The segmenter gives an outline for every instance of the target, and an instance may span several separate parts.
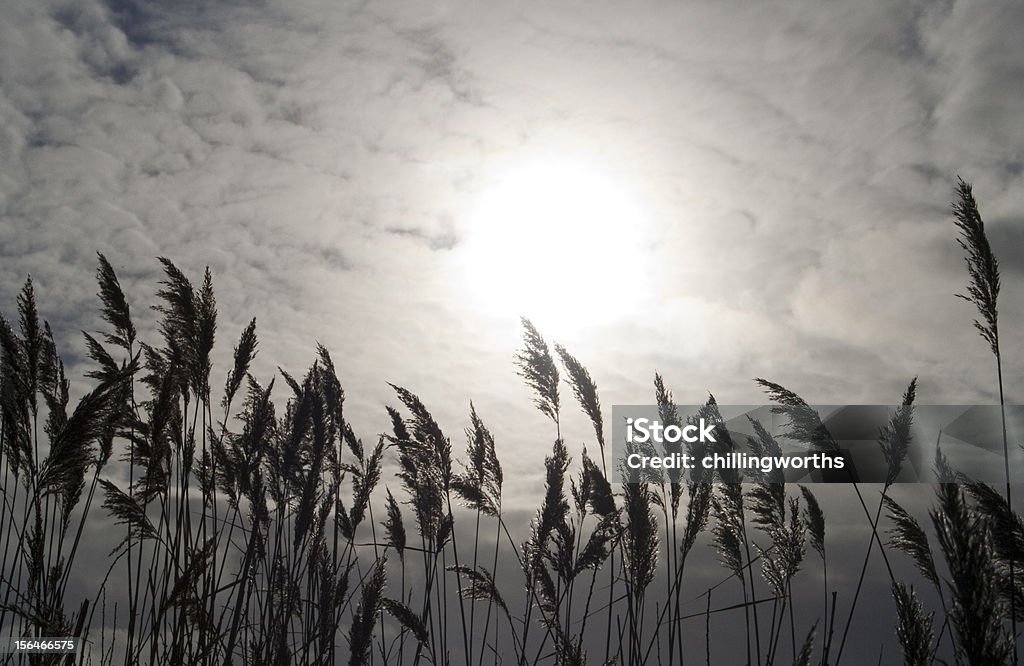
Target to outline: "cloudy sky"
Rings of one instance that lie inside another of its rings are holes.
[[[971,326],[973,307],[953,297],[967,279],[948,210],[956,173],[973,182],[1005,279],[1001,313],[1009,400],[1020,401],[1024,321],[1019,287],[1024,269],[1024,41],[1024,6],[1014,2],[822,3],[438,3],[413,10],[402,4],[299,1],[258,3],[4,2],[0,32],[0,297],[7,315],[27,273],[35,279],[44,315],[55,325],[72,362],[83,350],[78,330],[98,328],[93,275],[97,250],[113,262],[143,323],[159,281],[157,256],[168,256],[198,281],[205,265],[212,267],[219,300],[221,355],[253,315],[262,341],[257,374],[266,380],[278,365],[298,372],[310,362],[317,339],[333,350],[348,392],[352,420],[371,435],[384,424],[389,381],[414,389],[454,432],[464,426],[470,399],[511,448],[533,446],[530,429],[543,427],[511,365],[523,314],[585,362],[602,389],[604,404],[650,402],[652,373],[662,371],[682,402],[701,402],[711,390],[723,404],[760,402],[753,376],[774,378],[819,403],[892,403],[912,375],[920,375],[922,403],[992,402],[993,368],[988,350]]]
[[[990,402],[995,398],[991,355],[972,327],[973,309],[953,296],[966,282],[949,208],[957,173],[973,184],[1005,276],[1001,315],[1008,399],[1021,401],[1024,339],[1020,286],[1024,271],[1024,6],[1017,2],[430,3],[418,5],[301,0],[265,3],[1,0],[0,56],[0,306],[9,317],[26,273],[35,279],[42,312],[54,324],[71,362],[82,355],[79,329],[96,330],[95,252],[103,252],[115,266],[143,324],[159,280],[157,256],[167,256],[198,281],[206,264],[213,270],[220,311],[220,352],[224,356],[248,319],[256,315],[262,350],[256,374],[266,381],[279,366],[301,373],[319,340],[333,351],[348,393],[351,419],[367,438],[383,427],[390,380],[418,393],[453,433],[465,426],[471,398],[509,450],[548,446],[512,363],[524,314],[591,368],[606,404],[651,402],[653,372],[659,369],[682,402],[701,402],[710,390],[725,404],[761,401],[751,377],[769,376],[819,403],[895,402],[911,377],[919,374],[922,403]],[[541,459],[527,455],[508,462],[532,479]]]
[[[1002,268],[1001,325],[1008,401],[1024,401],[1024,196],[1024,3],[1003,2],[760,2],[416,3],[336,1],[184,2],[0,0],[0,309],[9,317],[26,274],[34,278],[42,314],[52,322],[77,379],[85,370],[80,329],[97,329],[96,251],[111,259],[150,340],[160,255],[170,258],[197,281],[208,264],[213,271],[220,312],[220,359],[253,315],[262,341],[255,375],[267,382],[279,366],[299,374],[312,361],[317,340],[331,349],[348,394],[349,419],[366,440],[385,427],[390,380],[419,394],[452,436],[466,426],[470,399],[496,434],[512,496],[535,493],[550,431],[512,367],[524,314],[588,365],[606,406],[652,402],[652,373],[661,371],[681,403],[701,403],[710,391],[725,405],[762,402],[751,377],[768,376],[818,403],[893,403],[915,374],[924,403],[987,403],[996,400],[992,355],[972,327],[973,308],[955,297],[967,278],[949,210],[957,173],[972,183]],[[573,416],[564,425],[574,457],[588,433],[585,418]],[[839,545],[865,543],[846,523],[863,525],[863,516],[838,516]],[[888,585],[879,578],[867,590],[884,598]],[[864,638],[892,632],[866,624]],[[901,498],[923,510],[927,495]]]

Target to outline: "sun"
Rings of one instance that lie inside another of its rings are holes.
[[[620,180],[584,162],[553,159],[533,160],[506,168],[492,179],[478,196],[471,214],[463,248],[466,285],[477,308],[499,316],[526,316],[544,330],[565,334],[635,315],[634,306],[643,300],[647,274],[643,249],[647,223],[637,197]]]

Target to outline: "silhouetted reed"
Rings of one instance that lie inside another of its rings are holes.
[[[693,663],[691,621],[704,621],[705,660],[712,660],[713,619],[742,630],[746,663],[839,663],[874,548],[882,555],[891,584],[895,634],[908,664],[934,664],[942,650],[961,664],[1005,664],[1015,658],[1015,628],[1024,597],[1015,569],[1024,556],[1024,523],[1006,494],[953,472],[939,449],[935,505],[925,526],[888,495],[910,451],[916,383],[913,379],[877,440],[888,471],[875,512],[852,483],[870,533],[856,588],[842,591],[850,606],[838,648],[833,645],[838,592],[830,581],[825,512],[810,487],[789,485],[780,471],[612,470],[598,385],[581,361],[525,320],[515,367],[553,431],[532,443],[545,446],[543,494],[530,525],[507,525],[501,452],[513,444],[498,442],[471,402],[462,460],[432,413],[414,391],[392,384],[398,407],[386,406],[390,430],[364,440],[352,429],[334,359],[321,344],[304,374],[279,373],[263,383],[250,372],[259,349],[255,318],[239,333],[220,396],[210,386],[219,315],[209,270],[197,286],[172,262],[163,258],[154,332],[137,330],[128,300],[109,261],[100,254],[97,275],[103,333],[84,335],[92,387],[70,408],[70,386],[50,328],[40,317],[31,279],[18,294],[16,326],[0,317],[0,466],[3,486],[0,633],[34,636],[80,635],[90,641],[87,663],[321,664],[418,663]],[[840,447],[811,406],[789,388],[758,378],[785,426],[775,434],[755,420],[744,443],[724,431],[716,443],[669,444],[666,453],[781,455],[780,437],[838,456]],[[971,279],[965,296],[981,313],[975,325],[996,357],[1000,399],[1004,403],[997,309],[999,272],[969,185],[960,180],[954,212]],[[110,556],[89,599],[70,598],[70,583],[88,574],[77,560],[87,528],[96,517],[95,501],[110,519]],[[654,401],[665,426],[723,420],[713,395],[693,414],[683,414],[661,374],[654,374]],[[725,577],[717,584],[689,596],[687,566],[700,542],[713,549]],[[895,579],[885,548],[905,553],[937,594],[941,610],[929,611],[910,583]],[[593,437],[580,445],[563,437],[563,380],[589,424]],[[801,594],[801,571],[820,559],[824,581],[817,620],[797,621],[816,588]],[[60,663],[61,655],[40,656],[30,663]],[[889,523],[885,544],[880,535],[883,508]],[[683,613],[696,600],[703,611]]]

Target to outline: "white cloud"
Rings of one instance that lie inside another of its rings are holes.
[[[470,397],[508,439],[527,439],[542,426],[511,367],[517,321],[482,316],[463,303],[448,251],[465,233],[465,212],[492,169],[510,157],[557,149],[594,158],[642,194],[653,221],[650,269],[663,286],[660,315],[595,331],[557,333],[587,363],[609,398],[631,402],[650,399],[650,376],[657,367],[695,400],[711,389],[726,403],[757,399],[750,377],[764,374],[835,402],[894,400],[910,375],[922,373],[922,394],[940,401],[988,399],[992,384],[984,346],[970,327],[971,309],[951,297],[965,279],[947,209],[955,172],[973,181],[995,239],[1019,222],[1021,172],[1022,10],[1013,3],[695,4],[454,5],[410,10],[390,3],[278,2],[258,9],[237,4],[34,3],[6,2],[0,32],[0,295],[7,313],[25,273],[35,275],[45,312],[64,321],[63,334],[76,349],[75,330],[95,327],[94,251],[103,251],[121,272],[140,318],[155,289],[157,255],[167,255],[196,277],[205,263],[214,269],[222,315],[221,353],[254,313],[263,339],[260,372],[309,363],[315,338],[334,350],[365,434],[384,425],[385,378],[421,392],[453,433],[462,426]],[[1016,273],[1007,273],[1003,314],[1008,349],[1024,346]],[[1007,354],[1009,396],[1021,395],[1019,354]],[[525,456],[522,471],[534,472],[537,456]]]

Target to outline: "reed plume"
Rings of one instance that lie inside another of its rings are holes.
[[[896,581],[892,586],[892,593],[896,602],[897,616],[896,633],[903,652],[906,666],[927,666],[932,663],[934,634],[933,629],[933,614],[926,614],[912,587]]]
[[[602,469],[607,473],[605,454],[605,443],[600,401],[597,386],[587,369],[561,345],[556,344],[555,348],[568,374],[568,380],[574,396],[591,422],[602,457]]]
[[[938,589],[940,584],[928,538],[924,530],[915,518],[893,499],[886,496],[883,500],[888,511],[888,516],[895,526],[890,530],[888,544],[909,556],[920,573]]]
[[[1003,447],[1006,503],[1012,512],[1012,499],[1002,362],[998,323],[998,298],[1001,286],[1001,280],[998,262],[991,248],[980,213],[973,195],[972,186],[958,176],[956,188],[956,199],[952,206],[956,227],[959,233],[958,243],[966,254],[965,261],[970,279],[965,293],[956,295],[974,305],[981,318],[974,320],[974,327],[988,344],[995,358],[1000,407]],[[1016,560],[1011,557],[1008,562],[1010,598],[1011,634],[1017,636],[1016,579]],[[1014,649],[1012,662],[1017,663],[1017,653]]]
[[[542,413],[552,419],[557,425],[559,420],[559,373],[548,346],[542,336],[528,319],[522,317],[524,347],[516,356],[516,364],[519,374],[535,393],[535,404]]]
[[[1000,594],[996,565],[991,555],[993,549],[988,521],[970,510],[959,485],[950,483],[941,483],[937,487],[938,506],[930,514],[950,575],[948,583],[952,600],[950,618],[957,635],[956,652],[958,660],[971,664],[1010,664],[1014,644],[1012,638],[1003,627],[1002,621],[1006,614]]]
[[[216,418],[210,384],[219,319],[210,270],[194,283],[171,261],[161,258],[155,344],[146,344],[111,263],[99,254],[96,275],[104,331],[83,334],[90,384],[75,404],[52,331],[39,312],[31,279],[20,290],[14,324],[0,316],[0,464],[3,474],[0,627],[18,632],[72,631],[87,636],[96,604],[69,599],[75,556],[96,490],[117,531],[110,563],[96,600],[127,576],[127,628],[116,635],[124,663],[457,663],[498,662],[510,644],[517,663],[584,664],[604,632],[606,662],[679,664],[688,655],[681,603],[685,563],[705,531],[728,577],[740,579],[744,602],[712,610],[710,588],[702,617],[709,636],[712,614],[746,614],[748,661],[777,663],[787,609],[794,663],[810,664],[817,629],[823,627],[822,663],[829,663],[836,597],[829,603],[825,515],[810,487],[788,494],[783,473],[755,474],[747,493],[737,472],[648,470],[612,487],[597,381],[563,345],[549,345],[527,319],[515,365],[540,412],[556,424],[545,466],[544,493],[525,544],[514,540],[501,509],[505,478],[494,437],[470,401],[465,456],[458,461],[440,425],[415,393],[393,384],[401,411],[389,407],[390,431],[373,441],[358,437],[345,411],[346,399],[333,358],[322,344],[305,374],[280,372],[288,396],[274,395],[276,376],[262,383],[250,374],[259,346],[254,318],[243,327],[227,366]],[[941,485],[931,517],[938,546],[933,550],[925,528],[885,492],[899,479],[911,446],[916,379],[877,439],[887,470],[880,506],[892,521],[887,545],[908,554],[925,579],[936,587],[946,620],[935,638],[933,619],[909,585],[893,580],[897,636],[908,664],[937,661],[945,634],[959,663],[1006,664],[1015,646],[1005,618],[1017,619],[1024,595],[1013,570],[1024,555],[1024,523],[1001,492],[953,473],[940,451],[936,464]],[[997,310],[999,273],[969,186],[961,181],[954,210],[971,281],[963,297],[978,308],[976,327],[995,355],[1002,389]],[[776,383],[758,379],[787,423],[783,434],[824,452],[839,453],[838,444],[813,409],[796,394]],[[808,545],[823,559],[826,615],[797,643],[793,606]],[[593,431],[574,461],[560,429],[560,382],[564,378]],[[654,374],[655,401],[663,425],[722,420],[713,395],[694,415],[682,416],[660,374]],[[758,614],[758,567],[776,602],[766,650],[760,645]],[[526,580],[525,600],[505,591],[499,543],[515,557]],[[757,421],[746,444],[755,455],[781,455],[780,442]],[[717,445],[689,444],[685,451],[696,458],[737,449],[725,430]],[[483,559],[480,522],[494,520],[494,552]],[[462,646],[449,639],[456,616],[462,619]],[[118,458],[128,464],[125,478],[105,466]],[[466,533],[473,533],[472,557],[460,558]],[[607,625],[588,628],[588,619],[607,611]],[[488,608],[482,632],[477,627],[478,601]],[[382,488],[393,464],[400,484]],[[114,661],[103,635],[100,663]],[[607,569],[608,585],[595,583],[600,569]],[[475,512],[475,531],[461,522]],[[763,535],[747,531],[748,518]]]

